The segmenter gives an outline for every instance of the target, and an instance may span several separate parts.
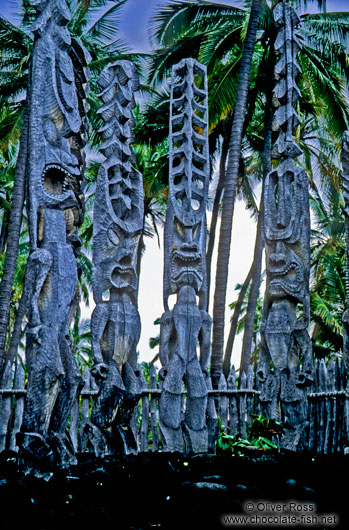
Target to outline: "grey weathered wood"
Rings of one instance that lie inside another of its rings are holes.
[[[243,393],[239,395],[239,432],[242,438],[246,438],[246,395],[247,394]],[[240,390],[244,390],[247,389],[247,377],[245,372],[243,371],[240,376],[240,380],[239,382],[240,386]]]
[[[84,452],[86,448],[87,437],[86,434],[86,426],[88,422],[89,416],[90,393],[89,395],[90,387],[90,373],[88,368],[86,367],[83,374],[83,387],[81,393],[81,419],[80,426],[79,441],[80,451]]]
[[[140,452],[147,452],[149,449],[148,445],[149,433],[149,394],[143,394],[141,400],[142,405],[141,408],[142,414],[141,418],[140,435]],[[144,391],[149,391],[147,383],[142,372],[141,377],[142,387]]]
[[[81,376],[67,337],[76,306],[77,262],[81,244],[77,231],[83,220],[84,202],[82,184],[85,161],[83,150],[86,140],[87,62],[89,58],[82,46],[70,37],[67,25],[71,17],[65,0],[51,0],[47,2],[35,2],[36,17],[31,29],[34,35],[34,43],[31,60],[30,79],[27,95],[29,114],[27,172],[27,198],[30,244],[30,253],[27,266],[25,299],[29,300],[25,311],[28,319],[26,339],[26,361],[28,376],[22,431],[22,446],[31,451],[32,442],[36,446],[41,435],[42,450],[50,453],[51,447],[58,461],[67,464],[75,462],[75,456],[70,454],[70,445],[65,435],[69,414],[81,381]]]
[[[80,396],[78,395],[75,400],[71,409],[70,420],[69,434],[73,445],[74,451],[77,452],[78,450],[78,439],[79,417],[79,412]]]
[[[334,396],[329,396],[328,400],[327,409],[327,423],[326,448],[328,453],[332,453],[336,451],[336,431],[337,409],[338,411],[337,403],[338,399]],[[331,358],[327,366],[327,392],[333,392],[336,390],[335,379],[335,363],[333,358]]]
[[[250,393],[248,393],[246,397],[246,426],[248,430],[251,425],[252,421],[252,419],[251,415],[254,411],[254,403],[255,395]],[[246,386],[247,390],[253,390],[253,386],[254,380],[253,375],[253,371],[251,366],[249,366],[248,369],[246,382]]]
[[[22,364],[18,359],[16,370],[14,382],[14,387],[18,393],[16,393],[15,405],[14,412],[14,418],[12,432],[10,442],[9,449],[13,451],[18,451],[18,448],[16,438],[21,429],[23,419],[24,405],[24,394],[20,395],[18,391],[23,390],[24,392],[25,375]]]
[[[280,405],[283,415],[291,427],[281,444],[288,449],[295,449],[305,442],[305,428],[307,424],[306,405],[306,387],[312,383],[312,351],[310,338],[307,329],[309,321],[310,225],[308,178],[305,172],[294,160],[302,153],[293,134],[295,127],[301,122],[293,106],[299,96],[296,79],[300,71],[296,58],[300,46],[296,35],[299,19],[293,7],[287,2],[280,2],[274,7],[273,15],[278,32],[275,44],[275,49],[278,59],[275,68],[276,84],[274,90],[274,98],[277,107],[274,114],[273,129],[278,135],[273,147],[272,157],[281,161],[266,177],[264,199],[264,232],[266,255],[266,269],[267,275],[263,314],[262,334],[263,352],[269,365],[270,360],[273,364],[273,372],[268,375],[264,384],[265,390],[261,396],[274,417],[278,417],[279,405],[274,397],[280,394]],[[297,316],[302,307],[302,316]]]
[[[207,415],[208,442],[208,452],[213,453],[215,449],[215,442],[217,438],[218,434],[218,420],[214,396],[209,392],[212,391],[212,382],[211,377],[206,377],[206,383],[208,392]]]
[[[320,400],[319,413],[319,428],[320,426],[318,441],[318,452],[322,452],[325,447],[326,423],[326,399],[324,398]],[[327,389],[327,371],[324,359],[321,359],[319,367],[319,386],[320,392],[326,393]]]
[[[208,194],[209,172],[207,90],[206,68],[193,59],[184,59],[173,67],[171,84],[169,149],[169,189],[164,236],[164,313],[161,319],[160,346],[161,375],[163,384],[159,407],[161,435],[165,451],[181,451],[198,452],[207,451],[208,437],[206,422],[207,394],[206,378],[210,347],[211,319],[207,313],[206,242],[206,207]],[[184,381],[187,389],[184,419],[182,421],[182,385]],[[177,294],[174,309],[169,310],[168,299],[171,294]],[[200,359],[198,358],[197,343],[200,347]]]
[[[2,397],[0,413],[0,452],[6,449],[6,445],[7,439],[10,427],[10,423],[12,403],[13,396],[10,394],[3,394]],[[2,384],[5,389],[11,389],[13,382],[12,364],[8,362],[5,368],[2,381]]]
[[[157,406],[158,406],[158,395],[152,395],[150,405],[150,415],[152,435],[152,452],[158,451],[159,447],[159,439]],[[150,366],[150,385],[151,389],[157,389],[156,374],[156,369],[153,363]]]
[[[237,435],[238,431],[238,411],[237,394],[229,397],[229,431],[231,435]],[[235,366],[233,365],[230,371],[227,382],[227,390],[232,390],[236,391],[236,375]]]
[[[227,428],[228,426],[228,418],[229,404],[229,400],[226,395],[223,394],[225,393],[221,393],[218,403],[218,414],[224,427]],[[218,390],[223,391],[227,390],[227,383],[223,373],[221,373],[221,374],[218,385]]]
[[[135,157],[131,147],[134,140],[132,131],[134,124],[133,109],[135,105],[134,93],[139,87],[139,79],[135,65],[131,61],[120,60],[105,67],[97,80],[102,90],[100,97],[103,104],[98,112],[105,123],[101,130],[104,141],[99,150],[105,158],[98,171],[94,209],[93,240],[93,294],[96,305],[91,318],[92,350],[94,362],[92,373],[98,380],[100,391],[95,401],[91,416],[91,433],[93,440],[98,440],[99,451],[108,454],[123,450],[126,454],[137,452],[137,441],[135,409],[140,395],[141,385],[137,375],[138,371],[136,353],[141,330],[140,318],[137,307],[139,246],[144,219],[144,206],[142,176],[135,168]]]
[[[316,408],[316,404],[314,400],[310,398],[308,401],[308,416],[310,420],[309,425],[308,443],[308,447],[309,451],[313,452],[315,449],[316,438],[317,432],[317,428],[316,430],[317,425]]]

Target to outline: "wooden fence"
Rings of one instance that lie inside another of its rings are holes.
[[[344,366],[337,358],[336,362],[332,360],[326,365],[324,361],[316,361],[314,369],[314,384],[311,392],[308,396],[308,416],[309,420],[308,447],[311,452],[326,453],[342,452],[349,444],[349,397],[345,390]],[[214,451],[214,443],[218,433],[218,415],[228,433],[246,438],[252,419],[251,414],[260,414],[265,412],[262,404],[259,400],[260,389],[251,367],[247,374],[243,373],[237,389],[237,376],[233,367],[227,382],[222,375],[218,390],[213,390],[209,379],[208,384],[207,424],[209,435],[209,452]],[[23,367],[19,364],[11,368],[7,368],[0,391],[0,452],[6,449],[17,451],[16,434],[20,431],[22,422],[25,396],[25,376]],[[135,411],[132,422],[132,427],[137,436],[139,452],[162,450],[161,434],[159,428],[159,398],[161,394],[161,386],[157,380],[155,366],[151,365],[149,386],[142,375],[142,390],[138,406]],[[83,376],[83,388],[71,411],[69,426],[70,435],[75,451],[80,452],[91,450],[88,444],[85,427],[88,421],[94,397],[99,392],[96,383],[86,367]],[[183,391],[182,400],[183,418],[185,409],[186,393]]]

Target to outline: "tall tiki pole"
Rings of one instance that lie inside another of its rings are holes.
[[[348,387],[349,373],[349,131],[345,131],[342,142],[342,164],[343,186],[343,194],[345,202],[345,234],[346,256],[345,270],[346,272],[346,304],[345,311],[343,315],[343,356],[345,365],[347,384]]]
[[[118,451],[128,453],[137,451],[137,441],[130,422],[139,394],[140,386],[136,356],[136,348],[140,337],[141,325],[137,307],[138,285],[137,267],[138,251],[143,224],[144,205],[142,176],[133,166],[135,159],[131,146],[133,139],[132,129],[134,125],[132,110],[135,106],[134,93],[140,87],[136,67],[129,61],[120,60],[104,68],[98,82],[102,89],[100,96],[103,104],[99,112],[105,123],[101,131],[105,141],[100,149],[105,158],[100,167],[97,182],[94,211],[93,252],[93,293],[96,306],[92,315],[91,328],[94,365],[91,371],[99,383],[99,392],[92,411],[91,421],[88,426],[90,440],[97,455],[109,454]]]
[[[299,124],[299,118],[293,106],[300,94],[296,84],[296,78],[300,71],[296,58],[299,49],[299,45],[295,34],[299,19],[293,8],[286,2],[278,3],[274,10],[274,19],[279,29],[275,44],[276,53],[278,60],[275,69],[276,86],[274,92],[276,108],[274,116],[273,130],[279,132],[273,148],[272,157],[280,160],[279,165],[266,176],[264,206],[265,212],[264,227],[267,276],[262,331],[261,365],[267,368],[272,360],[273,370],[269,374],[260,398],[267,403],[270,417],[278,417],[281,410],[281,420],[292,427],[283,440],[284,446],[292,449],[301,446],[304,423],[306,419],[306,387],[312,383],[312,352],[311,343],[307,330],[309,322],[310,221],[308,187],[308,178],[305,172],[295,164],[295,158],[301,154],[293,135],[294,128]]]
[[[206,423],[207,392],[205,377],[209,357],[211,320],[206,311],[207,285],[205,253],[206,247],[206,208],[209,176],[207,90],[206,68],[193,59],[185,59],[173,67],[170,108],[170,155],[169,192],[164,237],[164,313],[161,319],[160,344],[161,376],[163,383],[159,405],[160,427],[165,451],[183,451],[185,445],[187,450],[195,452],[206,451],[208,442]],[[187,391],[185,417],[182,423],[182,387],[184,381]],[[168,298],[176,294],[176,302],[173,309],[169,309]],[[200,358],[197,352],[198,342],[200,346]]]
[[[21,440],[22,450],[36,453],[39,441],[48,453],[53,449],[57,450],[57,460],[65,462],[74,460],[65,433],[71,406],[76,397],[81,380],[80,372],[70,348],[68,333],[78,278],[77,259],[81,245],[77,230],[83,219],[84,201],[82,189],[84,165],[83,147],[86,142],[87,55],[79,43],[72,40],[66,26],[70,19],[70,13],[64,0],[42,0],[36,4],[37,16],[32,28],[35,38],[33,51],[28,105],[29,111],[27,168],[27,205],[29,221],[30,247],[26,283],[28,329],[26,337],[26,360],[28,372],[28,381]]]

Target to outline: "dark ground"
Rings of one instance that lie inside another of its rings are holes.
[[[265,502],[286,504],[286,511],[280,515],[298,518],[299,524],[286,521],[284,526],[266,521],[264,528],[296,528],[349,529],[348,509],[349,505],[348,466],[349,456],[324,456],[285,454],[254,456],[207,455],[185,456],[175,453],[144,453],[137,456],[117,456],[94,460],[89,454],[79,456],[79,464],[65,470],[42,464],[33,472],[33,464],[19,459],[17,453],[1,453],[0,458],[0,530],[30,528],[37,530],[95,529],[144,530],[152,528],[179,529],[263,528],[261,519],[255,524],[232,524],[224,526],[221,522],[223,514],[236,514],[280,517],[275,505],[272,514],[265,514]],[[329,523],[314,524],[314,515],[319,518],[324,514],[336,515],[336,519]],[[250,514],[243,508],[249,500],[256,506]],[[303,505],[302,512],[297,512],[296,503]],[[314,503],[316,508],[307,508]]]

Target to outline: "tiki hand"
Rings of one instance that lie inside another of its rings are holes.
[[[163,381],[166,377],[168,371],[166,367],[162,367],[160,370],[158,376],[159,374],[159,379]]]
[[[297,377],[296,382],[296,386],[300,388],[308,387],[312,385],[313,383],[313,377],[309,374],[304,372],[300,372]]]
[[[94,365],[91,370],[91,373],[96,380],[106,379],[108,372],[108,365],[104,363],[101,362]]]

